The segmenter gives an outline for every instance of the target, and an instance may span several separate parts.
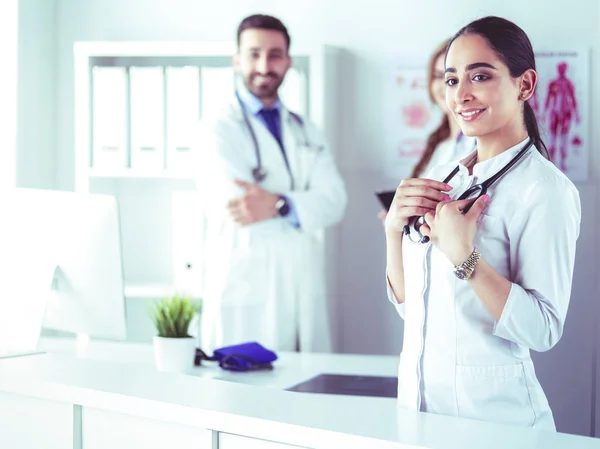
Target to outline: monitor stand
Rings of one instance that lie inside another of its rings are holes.
[[[66,292],[69,293],[73,290],[71,283],[60,265],[56,265],[53,274],[51,288],[52,294],[59,295]],[[86,356],[90,341],[90,335],[83,333],[76,333],[75,338],[75,344],[76,356],[82,358]]]
[[[56,265],[43,259],[29,260],[25,252],[17,256],[24,258],[12,261],[5,273],[7,279],[3,281],[3,298],[0,298],[0,303],[2,307],[2,316],[0,316],[0,358],[9,358],[39,354],[44,352],[38,349],[44,318],[47,311],[48,296],[52,289],[52,280]]]

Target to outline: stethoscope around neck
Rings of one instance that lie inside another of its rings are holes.
[[[243,118],[251,137],[253,144],[256,160],[256,165],[252,170],[252,176],[256,183],[260,184],[266,179],[267,173],[263,165],[262,160],[260,146],[253,126],[252,125],[245,106],[237,91],[236,90],[235,94],[241,110],[242,112]],[[302,130],[304,143],[302,145],[310,149],[310,144],[307,131],[302,118],[291,111],[287,111]],[[294,190],[295,182],[287,156],[284,149],[282,148],[283,155],[288,173],[290,177],[291,186],[291,190]]]
[[[503,167],[495,174],[483,182],[472,186],[460,195],[456,200],[462,200],[471,198],[474,200],[464,208],[460,213],[466,214],[478,198],[486,194],[489,187],[493,184],[511,169],[528,151],[533,145],[533,141],[530,137],[528,144],[521,150]],[[403,232],[413,244],[423,244],[429,242],[429,237],[423,235],[420,231],[421,226],[425,223],[424,216],[410,218],[409,224],[403,226]],[[445,184],[449,183],[460,170],[460,166],[457,165],[453,170],[442,182]],[[410,229],[411,225],[417,233],[417,240],[411,237]]]

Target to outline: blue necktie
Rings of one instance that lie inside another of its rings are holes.
[[[262,109],[259,113],[263,118],[270,132],[275,138],[279,144],[286,167],[290,175],[292,188],[294,187],[294,182],[289,163],[285,149],[282,140],[281,135],[280,116],[279,111],[276,107],[272,109]]]
[[[262,117],[266,123],[267,127],[273,136],[278,142],[283,152],[284,151],[281,136],[281,131],[279,110],[276,108],[271,109],[261,109],[259,113]]]

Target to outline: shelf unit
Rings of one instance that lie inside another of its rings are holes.
[[[236,49],[235,42],[79,42],[74,45],[75,77],[75,191],[115,195],[119,204],[125,276],[125,294],[128,299],[152,299],[166,296],[179,288],[174,281],[174,266],[171,235],[173,219],[171,209],[173,191],[195,191],[193,171],[136,169],[129,166],[110,168],[92,166],[93,146],[93,71],[95,67],[142,67],[156,66],[169,67],[230,67],[232,57]],[[298,48],[293,49],[293,67],[306,76],[306,111],[309,118],[324,131],[334,153],[338,139],[336,122],[338,49],[326,46]],[[333,264],[328,262],[329,279],[333,279]],[[331,242],[327,242],[329,249],[326,254],[332,255]],[[129,136],[127,151],[131,152],[131,140]],[[197,118],[202,119],[200,111]]]
[[[128,284],[125,288],[125,294],[126,298],[139,299],[158,299],[166,297],[174,292],[174,286],[171,284],[155,284],[148,283],[144,284]]]
[[[159,172],[127,168],[117,170],[99,169],[90,168],[85,176],[88,180],[97,179],[151,179],[194,180],[193,175],[186,173],[182,173],[175,170],[166,169]]]

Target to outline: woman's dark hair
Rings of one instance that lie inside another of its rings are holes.
[[[259,29],[279,31],[283,34],[286,41],[288,52],[289,50],[291,40],[287,29],[281,21],[273,16],[258,14],[249,16],[242,20],[242,21],[238,27],[237,34],[237,43],[239,49],[241,34],[248,29]]]
[[[447,139],[450,135],[450,127],[448,115],[444,114],[443,120],[440,124],[429,136],[423,153],[420,159],[414,167],[411,176],[413,178],[419,177],[423,172],[429,163],[439,143]],[[428,82],[429,96],[432,102],[435,103],[435,99],[433,95],[432,85],[436,62],[439,57],[444,55],[450,40],[445,40],[435,51],[430,58],[428,66]]]
[[[516,79],[529,69],[536,70],[535,57],[531,43],[526,33],[518,26],[512,22],[502,18],[493,16],[488,16],[472,22],[457,32],[448,45],[448,50],[457,38],[464,35],[478,35],[485,39],[498,56],[508,68],[511,76]],[[547,148],[542,139],[535,114],[530,104],[525,101],[524,108],[524,120],[527,131],[539,152],[549,160]]]

